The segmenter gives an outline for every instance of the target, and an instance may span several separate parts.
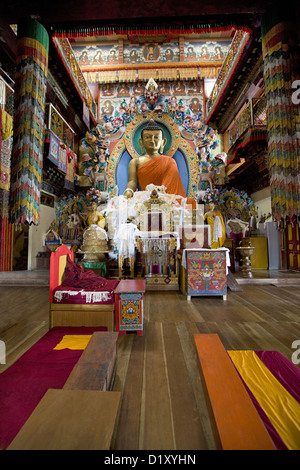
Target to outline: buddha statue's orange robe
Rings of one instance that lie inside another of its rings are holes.
[[[176,162],[173,158],[162,155],[157,155],[142,165],[137,171],[137,175],[141,190],[144,191],[148,184],[153,184],[160,187],[162,185],[166,187],[166,193],[179,195],[185,198],[186,196],[180,176],[178,170]]]

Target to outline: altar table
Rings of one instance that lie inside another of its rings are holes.
[[[125,279],[127,280],[121,280],[116,289],[115,290],[115,330],[119,332],[119,335],[124,335],[129,331],[136,331],[139,336],[143,336],[143,295],[146,290],[146,281],[141,279],[133,280]]]

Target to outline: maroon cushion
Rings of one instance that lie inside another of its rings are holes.
[[[67,261],[64,273],[64,279],[60,286],[67,287],[73,287],[87,289],[97,289],[106,286],[107,280],[90,270],[85,270],[83,266],[79,265],[71,260],[68,254],[67,257]]]

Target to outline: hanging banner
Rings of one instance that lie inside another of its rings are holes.
[[[11,206],[11,222],[19,224],[26,223],[38,225],[40,216],[40,191],[42,178],[43,158],[45,100],[47,81],[49,37],[44,27],[36,21],[29,19],[18,25],[18,45],[19,55],[17,61],[17,68],[15,84],[15,114],[14,141],[12,155]]]

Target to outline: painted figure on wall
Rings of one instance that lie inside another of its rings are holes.
[[[201,49],[201,58],[205,60],[209,60],[210,58],[210,54],[209,54],[207,46],[203,46]]]
[[[195,60],[196,60],[196,54],[193,46],[189,46],[187,49],[186,60],[190,61]]]
[[[102,113],[107,115],[109,116],[113,114],[114,108],[110,100],[106,100],[104,103],[102,110]]]
[[[95,55],[93,59],[93,65],[103,64],[102,51],[100,50],[98,50]]]
[[[215,46],[214,55],[213,59],[214,58],[216,60],[222,60],[224,59],[224,55],[220,46]]]
[[[160,50],[158,46],[154,44],[150,44],[150,45],[145,46],[143,50],[143,56],[146,61],[153,61],[157,60],[160,54]]]
[[[88,65],[90,62],[88,56],[87,51],[83,51],[79,58],[79,64],[82,65]]]
[[[168,48],[167,48],[165,52],[165,57],[166,61],[172,61],[173,59],[173,53],[172,49]]]

